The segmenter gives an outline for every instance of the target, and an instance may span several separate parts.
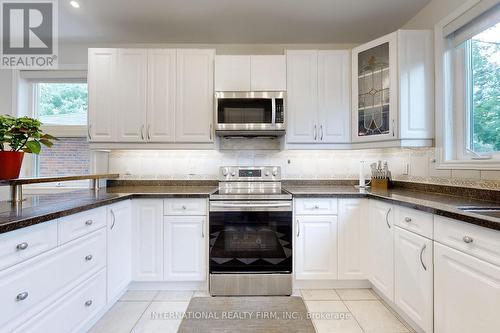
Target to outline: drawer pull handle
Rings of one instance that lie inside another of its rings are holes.
[[[386,223],[389,229],[391,229],[391,226],[388,219],[389,213],[391,212],[392,208],[389,208],[386,214],[385,219],[386,219]]]
[[[410,222],[413,220],[409,217],[405,217],[405,222],[409,223]]]
[[[84,223],[88,226],[91,226],[93,224],[93,220],[88,220]]]
[[[420,261],[422,266],[425,271],[427,270],[427,268],[423,261],[423,253],[426,248],[426,245],[424,244],[420,252]]]
[[[93,257],[92,255],[87,255],[85,258],[86,261],[91,261]]]
[[[300,222],[297,218],[297,237],[301,236],[300,235]]]
[[[89,307],[90,306],[91,306],[93,302],[91,301],[93,300],[88,300],[85,302],[85,306]]]
[[[468,244],[472,243],[473,241],[473,239],[472,238],[468,236],[464,236],[463,239],[464,242]]]
[[[28,296],[29,295],[28,292],[21,292],[23,293],[19,293],[16,297],[17,302],[18,301],[22,301],[26,299]]]
[[[110,227],[110,231],[111,230],[114,228],[116,220],[116,217],[114,213],[113,209],[111,209],[110,212],[112,216],[112,223]]]
[[[17,251],[18,250],[24,250],[28,248],[28,244],[27,242],[24,242],[19,244],[16,246]]]
[[[314,209],[319,209],[319,205],[317,204],[315,204],[314,207]]]
[[[186,210],[187,208],[184,204],[182,207],[183,210]]]

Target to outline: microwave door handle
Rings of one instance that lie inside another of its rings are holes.
[[[272,106],[271,104],[272,110],[272,116],[271,123],[274,124],[276,123],[276,100],[277,99],[273,98],[271,100]]]

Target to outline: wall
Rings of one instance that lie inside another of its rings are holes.
[[[469,0],[433,0],[427,5],[418,13],[403,26],[402,29],[433,29],[436,23],[437,23],[448,15],[456,9],[468,1]]]

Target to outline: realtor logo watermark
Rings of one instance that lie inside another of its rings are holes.
[[[7,69],[28,69],[32,70],[41,69],[53,69],[57,68],[58,60],[58,47],[57,0],[0,0],[1,35],[1,49],[0,53],[1,57],[0,68]]]

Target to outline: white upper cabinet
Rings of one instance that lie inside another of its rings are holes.
[[[175,141],[175,124],[176,90],[176,49],[148,49],[148,84],[147,107],[147,126],[146,133],[147,141],[154,142],[171,142]]]
[[[417,140],[433,139],[433,64],[432,31],[397,31],[355,48],[352,54],[352,140],[358,142],[419,139]]]
[[[239,56],[227,55],[219,55],[215,57],[215,91],[251,91],[251,69],[250,71],[251,61],[250,56],[244,55]]]
[[[286,57],[283,55],[253,55],[250,57],[251,61],[251,91],[286,91]]]
[[[350,115],[350,52],[346,50],[328,51],[306,50],[288,50],[287,55],[287,84],[288,106],[288,118],[287,143],[345,143],[350,141],[349,119]]]
[[[116,81],[117,49],[89,49],[88,58],[88,104],[88,132],[90,141],[103,142],[109,142],[115,140],[113,128],[116,97]]]
[[[176,112],[176,142],[212,142],[213,138],[213,99],[214,61],[215,51],[204,49],[177,49],[177,89]]]
[[[114,122],[116,125],[117,141],[124,142],[140,142],[145,141],[146,121],[147,73],[147,51],[144,49],[118,49],[117,72],[116,101],[118,105]]]

